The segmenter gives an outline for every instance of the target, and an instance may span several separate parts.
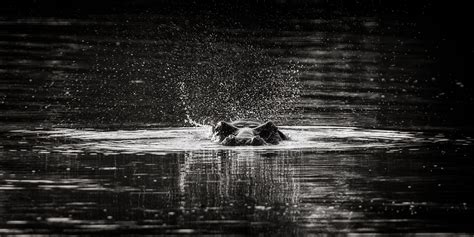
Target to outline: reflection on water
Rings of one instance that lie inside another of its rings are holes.
[[[62,140],[29,139],[11,134],[10,141],[16,140],[18,144],[4,147],[0,164],[2,168],[0,185],[2,218],[1,232],[6,233],[16,233],[46,231],[60,231],[64,233],[112,232],[179,233],[276,233],[289,234],[328,231],[356,232],[389,231],[401,232],[424,231],[444,232],[449,231],[473,231],[469,217],[473,214],[471,205],[473,184],[470,178],[472,163],[469,157],[462,155],[471,152],[470,148],[451,148],[448,142],[435,144],[381,149],[338,151],[318,151],[294,149],[284,150],[232,150],[227,149],[166,152],[151,154],[127,154],[127,151],[114,153],[83,149],[76,152],[54,151],[56,144],[69,143]],[[456,222],[446,222],[450,218],[456,218]],[[54,149],[44,150],[48,145]]]
[[[246,231],[247,226],[258,229],[274,227],[277,223],[288,224],[297,216],[286,215],[298,202],[299,188],[294,176],[297,172],[296,152],[261,153],[250,151],[241,152],[223,151],[197,151],[166,155],[146,155],[140,156],[126,155],[104,156],[100,154],[91,156],[75,155],[59,156],[51,154],[43,154],[33,160],[23,160],[3,172],[1,184],[3,216],[7,221],[2,226],[4,232],[27,231],[28,228],[51,228],[57,226],[69,233],[114,230],[138,230],[169,233],[190,232],[211,232]],[[21,162],[29,163],[28,169],[22,169]]]
[[[461,82],[445,77],[431,45],[417,37],[419,29],[416,23],[390,19],[366,18],[299,19],[287,18],[249,23],[203,16],[137,14],[90,16],[86,18],[30,18],[0,17],[0,233],[83,233],[258,234],[303,235],[324,232],[455,232],[474,232],[471,222],[473,216],[472,147],[471,121],[463,112],[472,105],[471,95]],[[254,147],[225,147],[209,142],[209,126],[188,128],[184,125],[209,124],[221,119],[245,118],[273,119],[292,139],[276,146]]]
[[[280,130],[291,139],[277,145],[257,146],[244,146],[226,147],[211,141],[211,126],[201,127],[167,128],[158,129],[105,131],[90,129],[85,130],[79,129],[70,129],[58,128],[54,130],[12,130],[12,135],[26,138],[30,136],[48,141],[42,145],[37,145],[33,150],[40,152],[80,153],[91,152],[109,154],[123,153],[128,154],[160,154],[177,151],[212,150],[297,150],[330,151],[343,151],[377,149],[390,149],[397,150],[403,148],[432,144],[440,144],[448,142],[459,145],[472,145],[473,139],[469,137],[465,137],[452,140],[441,133],[436,134],[432,133],[386,130],[367,129],[352,127],[308,126],[280,126]]]

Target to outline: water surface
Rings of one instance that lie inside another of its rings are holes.
[[[471,158],[473,137],[470,117],[464,113],[472,104],[472,95],[461,79],[447,77],[436,52],[437,38],[426,40],[419,32],[426,29],[415,19],[392,19],[361,17],[306,18],[289,16],[278,20],[266,19],[256,23],[199,14],[192,15],[148,14],[91,15],[86,17],[0,17],[0,233],[30,233],[40,234],[69,233],[230,234],[302,235],[325,232],[363,233],[472,233],[473,163]],[[209,141],[210,125],[218,120],[245,119],[274,120],[292,139],[275,146],[253,147],[224,147]]]

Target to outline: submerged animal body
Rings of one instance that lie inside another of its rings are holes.
[[[249,121],[238,121],[231,123],[220,121],[213,129],[213,140],[223,145],[231,146],[248,145],[259,146],[257,145],[276,144],[283,140],[288,140],[288,137],[281,132],[272,122],[268,122],[261,124],[257,122]]]

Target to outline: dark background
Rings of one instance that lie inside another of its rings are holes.
[[[428,73],[427,78],[435,77],[439,79],[434,86],[444,93],[443,102],[445,106],[437,104],[432,100],[429,105],[423,105],[415,110],[415,114],[423,114],[423,119],[406,119],[396,126],[403,126],[417,120],[417,125],[438,124],[472,130],[471,122],[474,118],[469,112],[474,102],[472,81],[473,53],[470,8],[467,3],[449,3],[438,1],[397,1],[365,0],[353,1],[297,0],[221,1],[205,0],[201,1],[167,0],[153,1],[149,0],[121,1],[106,0],[100,1],[19,0],[19,1],[8,0],[1,3],[0,17],[7,20],[13,20],[35,18],[53,19],[58,18],[72,18],[98,22],[101,16],[113,15],[119,17],[114,21],[123,23],[128,21],[125,15],[129,13],[141,16],[145,19],[142,23],[146,24],[149,16],[160,15],[180,17],[191,20],[194,25],[210,24],[214,27],[220,24],[226,29],[233,28],[233,24],[239,24],[239,28],[257,32],[264,31],[283,32],[295,26],[290,23],[293,19],[345,19],[343,25],[355,20],[367,17],[379,19],[382,24],[377,32],[370,32],[382,37],[386,36],[394,38],[403,37],[413,39],[421,43],[420,49],[426,50],[426,60],[433,62],[432,68],[416,68],[416,73]],[[134,28],[125,30],[127,40],[146,32],[152,25],[144,25],[142,29]],[[330,26],[325,29],[316,29],[309,25],[301,25],[300,31],[338,31],[340,26]],[[37,28],[26,24],[22,30],[46,34],[51,27]],[[408,110],[401,113],[386,115],[382,121],[399,121],[395,117],[399,114],[407,115],[414,114]],[[84,31],[66,25],[64,30],[77,35],[85,34]],[[6,35],[17,30],[15,25],[1,26]],[[341,31],[358,31],[357,27],[346,25],[350,29],[342,29]],[[401,24],[389,25],[382,22],[397,22]],[[416,65],[418,62],[408,62],[405,66]],[[387,103],[382,111],[393,107]],[[112,33],[121,34],[117,27]],[[11,93],[10,84],[4,88]],[[94,60],[86,59],[81,61],[89,63]],[[112,56],[108,56],[103,58],[108,62]],[[318,107],[317,113],[325,112]],[[423,85],[418,85],[419,89],[425,89]],[[428,111],[424,111],[425,107],[431,107]],[[115,113],[110,113],[113,117],[117,117]],[[74,96],[79,99],[85,96]],[[344,116],[337,113],[336,117]],[[399,70],[405,69],[400,65]],[[392,49],[388,49],[388,56]],[[158,70],[154,65],[153,70]],[[414,27],[409,26],[414,23]]]
[[[79,17],[91,14],[104,14],[126,12],[165,12],[173,14],[192,14],[196,12],[208,12],[214,17],[243,18],[250,24],[259,24],[261,19],[271,17],[276,18],[293,16],[304,17],[319,14],[323,17],[348,16],[370,16],[382,18],[404,18],[417,19],[423,30],[416,33],[426,42],[435,42],[438,53],[440,66],[443,67],[444,76],[463,82],[467,89],[472,90],[472,83],[470,79],[473,74],[471,69],[474,65],[472,58],[474,51],[473,45],[471,8],[467,2],[459,2],[454,3],[443,1],[435,1],[425,0],[421,1],[399,0],[386,1],[376,0],[340,0],[336,1],[314,0],[257,0],[249,1],[235,0],[227,1],[205,0],[196,1],[178,0],[137,0],[125,1],[109,0],[95,1],[91,0],[73,1],[49,0],[7,0],[1,2],[0,15],[7,17],[32,16],[70,16]]]

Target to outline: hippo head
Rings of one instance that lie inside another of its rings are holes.
[[[256,145],[277,144],[283,140],[287,140],[287,138],[284,134],[280,132],[276,126],[271,122],[260,124],[256,122],[250,121],[240,121],[229,123],[221,121],[213,127],[213,133],[212,140],[221,144],[226,145],[234,146],[239,145]]]

